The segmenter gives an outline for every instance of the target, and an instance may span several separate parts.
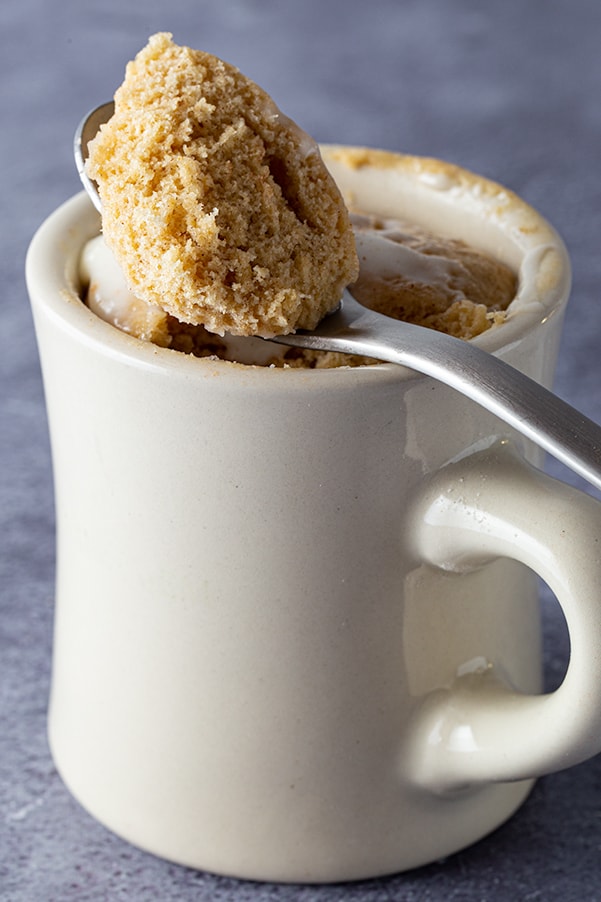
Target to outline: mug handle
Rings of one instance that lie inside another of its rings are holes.
[[[409,754],[409,770],[417,784],[437,792],[451,792],[492,782],[529,779],[579,763],[601,751],[601,502],[552,478],[526,463],[505,440],[446,466],[432,476],[415,504],[410,529],[418,559],[443,570],[460,573],[473,570],[498,557],[512,558],[529,566],[543,578],[559,599],[567,624],[571,647],[570,663],[560,688],[546,695],[521,694],[502,682],[492,667],[484,672],[458,676],[450,687],[429,693],[416,711]]]

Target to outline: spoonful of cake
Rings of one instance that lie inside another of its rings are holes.
[[[601,428],[522,373],[468,341],[383,315],[360,304],[347,288],[358,280],[358,257],[378,255],[379,230],[353,233],[347,209],[314,141],[278,110],[266,93],[232,67],[212,56],[173,44],[169,35],[156,35],[128,67],[114,103],[105,104],[85,117],[75,135],[75,157],[83,184],[102,217],[103,232],[134,294],[186,323],[199,323],[216,335],[260,336],[288,346],[346,353],[399,364],[447,384],[484,407],[601,489]]]

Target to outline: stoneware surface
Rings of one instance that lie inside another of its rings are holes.
[[[0,451],[2,539],[0,558],[0,899],[5,900],[277,900],[418,900],[601,899],[601,774],[599,758],[539,781],[525,805],[506,825],[470,849],[430,866],[395,877],[346,885],[310,886],[263,884],[217,877],[163,862],[126,844],[90,818],[70,796],[55,771],[47,747],[46,724],[54,587],[54,516],[47,430],[38,361],[23,276],[24,250],[43,217],[79,188],[71,153],[72,132],[84,111],[109,97],[122,77],[124,64],[155,30],[171,30],[177,41],[209,50],[232,61],[269,91],[284,110],[321,141],[375,146],[446,158],[505,183],[537,207],[561,231],[572,257],[575,281],[561,345],[556,390],[596,421],[601,421],[599,271],[598,250],[601,209],[597,167],[601,137],[601,111],[599,107],[601,10],[595,0],[470,3],[466,0],[285,2],[278,0],[149,3],[22,0],[0,10],[2,214],[2,322]],[[565,671],[568,641],[556,602],[543,589],[547,688],[555,688]],[[551,462],[548,469],[576,486],[582,483]]]

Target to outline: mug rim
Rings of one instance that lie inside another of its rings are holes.
[[[102,320],[85,305],[78,292],[77,261],[84,243],[100,233],[100,215],[82,190],[64,202],[45,219],[32,238],[26,257],[26,280],[32,305],[45,308],[50,316],[86,344],[113,356],[125,357],[133,364],[154,369],[181,370],[189,376],[241,375],[254,381],[265,379],[273,386],[274,372],[304,387],[328,378],[332,389],[339,380],[346,385],[363,379],[391,381],[430,378],[402,366],[385,362],[353,367],[345,366],[328,368],[274,367],[239,363],[210,357],[198,357],[141,340]],[[518,277],[522,285],[510,307],[510,315],[504,323],[469,340],[490,353],[500,353],[563,309],[568,299],[571,277],[569,257],[562,239],[551,225],[527,203],[498,184],[462,168],[430,158],[338,145],[321,145],[327,167],[341,159],[356,171],[372,166],[392,166],[400,179],[426,196],[442,195],[435,178],[442,176],[454,180],[453,190],[443,194],[455,206],[461,191],[477,213],[486,206],[497,214],[499,197],[510,197],[513,214],[508,221],[512,239],[522,248],[524,258]],[[551,252],[552,262],[543,279],[537,269],[544,254]],[[526,273],[527,291],[522,291],[526,257],[531,271]]]

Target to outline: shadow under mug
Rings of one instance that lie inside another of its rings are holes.
[[[599,603],[601,504],[541,474],[538,451],[489,413],[440,383],[389,364],[326,370],[276,369],[195,358],[138,341],[96,318],[78,297],[77,261],[83,244],[100,229],[98,217],[85,195],[77,195],[50,216],[33,239],[27,259],[27,276],[43,370],[53,457],[57,520],[57,589],[49,736],[57,767],[74,796],[103,824],[145,850],[186,865],[247,878],[310,882],[350,880],[408,869],[461,849],[499,825],[521,804],[536,776],[579,762],[601,749],[601,607]],[[403,216],[493,252],[518,270],[521,285],[508,322],[474,340],[548,386],[551,380],[569,281],[568,259],[559,237],[535,212],[502,188],[463,170],[428,160],[357,149],[325,147],[324,156],[347,199],[369,213]],[[554,693],[541,695],[541,631],[534,570],[556,592],[568,622],[572,652],[565,680]]]

